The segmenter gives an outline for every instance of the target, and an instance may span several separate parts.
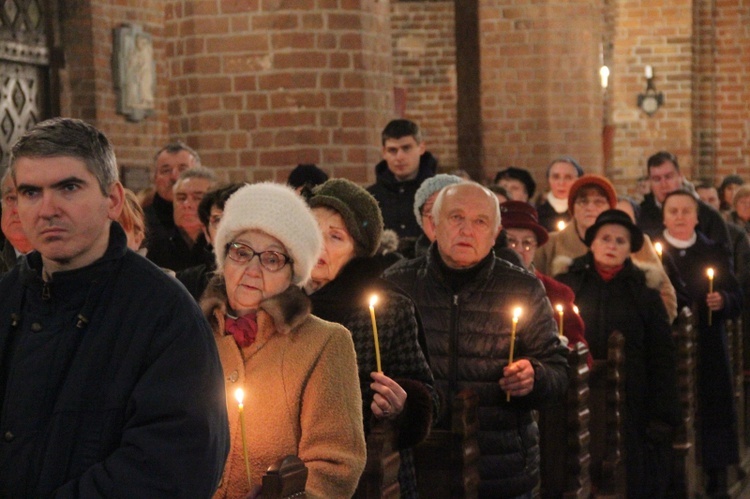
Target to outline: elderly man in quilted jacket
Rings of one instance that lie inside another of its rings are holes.
[[[449,401],[459,390],[472,389],[479,397],[480,497],[529,497],[539,478],[538,430],[531,411],[558,399],[564,394],[567,384],[566,349],[559,340],[552,308],[538,279],[527,271],[495,257],[492,246],[501,227],[499,205],[495,196],[479,184],[468,182],[446,187],[437,198],[432,211],[436,227],[436,240],[424,256],[396,264],[386,272],[386,277],[406,290],[416,302],[424,322],[429,354],[437,385]],[[513,362],[509,362],[513,313],[516,308],[521,309],[516,332]],[[437,424],[446,427],[449,406]]]

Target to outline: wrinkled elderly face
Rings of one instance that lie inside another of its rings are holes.
[[[583,232],[594,224],[598,216],[603,212],[610,208],[609,201],[603,189],[595,185],[589,185],[579,188],[573,201],[573,216],[577,224],[578,229]]]
[[[162,151],[158,156],[156,160],[154,176],[154,183],[156,191],[160,197],[167,201],[173,201],[173,188],[182,172],[195,166],[195,158],[188,150],[182,150],[175,153],[171,153],[167,151]]]
[[[231,308],[240,316],[244,315],[257,309],[260,302],[281,293],[287,289],[291,283],[292,277],[292,264],[287,264],[277,271],[271,271],[262,266],[258,255],[254,256],[244,263],[237,262],[228,255],[224,262],[224,274],[227,297]],[[248,230],[238,235],[231,242],[240,244],[256,253],[272,251],[285,255],[289,252],[279,240],[263,232],[255,230]]]
[[[508,246],[516,252],[521,258],[526,268],[528,268],[534,258],[538,244],[536,235],[531,229],[517,228],[506,228],[506,230],[508,241]]]
[[[630,255],[631,242],[630,232],[624,226],[617,224],[606,224],[599,228],[590,248],[595,261],[605,269],[615,268],[623,264]]]
[[[174,199],[173,203],[174,207],[174,220],[176,225],[188,231],[199,230],[203,227],[198,214],[198,207],[202,199],[211,188],[212,182],[208,179],[196,177],[183,178],[174,186]]]
[[[680,240],[689,240],[693,235],[695,228],[698,223],[698,212],[696,200],[687,194],[672,195],[664,204],[663,209],[664,224],[670,235]]]
[[[323,235],[323,250],[319,256],[316,264],[313,268],[311,276],[313,282],[319,287],[324,285],[334,279],[345,265],[355,256],[355,243],[348,231],[342,217],[337,211],[324,207],[316,207],[311,210]]]
[[[444,196],[436,221],[436,238],[439,252],[446,265],[452,268],[466,268],[474,266],[487,256],[492,249],[499,231],[497,225],[496,198],[481,187],[470,184],[459,184],[445,188]]]

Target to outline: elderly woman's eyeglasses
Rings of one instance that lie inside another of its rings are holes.
[[[241,243],[234,242],[227,245],[227,256],[233,261],[241,264],[245,264],[251,261],[254,257],[258,256],[261,266],[268,271],[275,272],[280,270],[286,265],[294,262],[290,257],[280,252],[269,250],[270,251],[257,252],[250,247]]]

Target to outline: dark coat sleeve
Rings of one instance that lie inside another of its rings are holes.
[[[223,375],[214,339],[205,318],[187,294],[182,292],[158,305],[162,312],[154,322],[152,339],[144,351],[145,358],[138,368],[142,369],[125,409],[122,433],[117,447],[110,455],[55,491],[56,497],[211,497],[218,485],[229,448],[229,436]]]

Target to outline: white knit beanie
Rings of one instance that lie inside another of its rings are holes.
[[[413,208],[417,223],[422,227],[422,217],[420,211],[422,207],[427,201],[431,195],[439,191],[448,186],[464,182],[463,178],[449,174],[438,174],[424,180],[416,192]]]
[[[301,286],[306,283],[322,249],[322,237],[316,220],[304,200],[289,186],[267,182],[243,186],[227,200],[216,235],[215,248],[217,271],[222,272],[227,246],[238,234],[252,229],[261,231],[279,240],[285,247],[293,261],[293,270],[292,283]]]

